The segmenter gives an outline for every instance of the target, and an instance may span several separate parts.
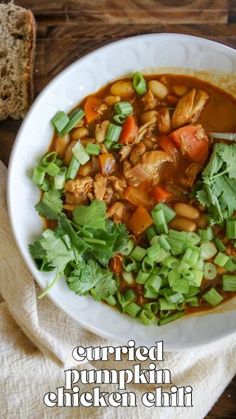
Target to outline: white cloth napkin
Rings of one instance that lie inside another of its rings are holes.
[[[195,350],[190,350],[182,352],[165,353],[164,361],[159,364],[159,368],[170,369],[172,374],[172,385],[181,386],[189,385],[193,387],[193,408],[183,408],[168,407],[160,408],[147,408],[142,405],[140,395],[147,391],[154,391],[155,385],[151,384],[128,385],[127,390],[136,392],[138,403],[137,408],[80,408],[48,408],[43,403],[43,397],[45,393],[64,385],[64,369],[76,365],[71,355],[74,347],[79,345],[86,346],[98,346],[117,345],[113,342],[108,342],[86,331],[51,303],[49,299],[37,300],[36,295],[38,290],[33,278],[27,269],[17,249],[10,229],[6,205],[6,169],[0,161],[0,293],[3,299],[0,303],[0,390],[1,394],[0,403],[1,417],[9,419],[42,418],[93,418],[150,418],[175,419],[182,418],[200,419],[204,417],[214,404],[236,372],[236,334],[220,341]],[[134,364],[130,361],[116,362],[111,359],[107,361],[98,361],[77,366],[76,369],[93,368],[114,368],[118,369],[131,368]],[[101,391],[117,391],[116,385],[105,385],[101,385]],[[79,385],[82,392],[91,390],[92,385]],[[150,363],[142,362],[142,369]]]

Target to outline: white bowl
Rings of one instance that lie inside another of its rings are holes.
[[[124,39],[101,48],[80,59],[63,71],[46,87],[35,101],[22,125],[15,142],[10,161],[8,185],[8,203],[11,222],[16,241],[27,266],[40,286],[45,287],[51,278],[51,274],[39,272],[33,262],[28,252],[28,246],[42,231],[42,222],[34,208],[39,199],[39,190],[32,184],[29,174],[49,145],[53,133],[50,120],[59,109],[69,111],[85,96],[114,79],[137,70],[142,70],[147,73],[154,72],[182,72],[193,74],[195,70],[201,78],[214,80],[218,85],[221,80],[228,83],[228,88],[231,89],[236,68],[236,52],[232,49],[214,42],[186,35],[170,34],[150,34]],[[65,282],[62,278],[49,293],[49,297],[53,302],[82,326],[99,335],[124,343],[133,338],[138,344],[149,345],[154,344],[158,340],[164,340],[166,350],[176,350],[199,346],[223,337],[236,331],[235,311],[231,310],[186,317],[162,327],[152,326],[147,327],[127,316],[104,304],[94,301],[90,298],[77,296],[67,288]]]

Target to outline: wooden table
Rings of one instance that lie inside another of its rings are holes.
[[[181,0],[48,0],[15,0],[16,4],[29,8],[34,12],[37,22],[37,41],[35,71],[35,94],[37,95],[54,76],[68,65],[80,57],[102,45],[121,38],[144,33],[167,32],[172,32],[196,35],[217,41],[232,47],[236,48],[236,0]],[[236,379],[234,379],[225,391],[207,417],[208,419],[219,418],[236,418]],[[14,139],[21,122],[8,119],[0,124],[0,157],[7,165]]]

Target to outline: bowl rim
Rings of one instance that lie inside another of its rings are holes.
[[[74,62],[67,66],[48,82],[44,88],[40,92],[32,104],[16,135],[14,143],[11,151],[8,168],[7,179],[7,204],[10,226],[18,249],[28,269],[34,280],[38,284],[37,276],[36,274],[37,270],[34,271],[33,261],[30,262],[26,256],[15,229],[13,213],[14,205],[11,199],[11,193],[14,163],[17,152],[17,149],[20,143],[21,133],[27,124],[30,117],[41,98],[61,79],[70,71],[80,63],[94,55],[94,53],[100,53],[112,47],[112,45],[120,46],[130,40],[144,40],[151,37],[161,39],[161,38],[177,40],[200,41],[207,45],[211,45],[223,52],[228,51],[236,55],[235,49],[221,43],[204,38],[192,35],[177,33],[147,33],[142,35],[129,36],[115,41],[109,42],[102,46],[94,49],[80,58],[76,59]],[[55,305],[78,324],[87,330],[105,339],[111,339],[115,342],[126,344],[122,338],[114,335],[101,329],[97,330],[97,328],[82,320],[66,310],[62,308],[61,304],[55,299],[53,294],[50,293],[46,295]],[[233,335],[236,330],[223,333],[223,331],[220,336],[212,338],[205,338],[204,342],[197,345],[186,342],[184,348],[169,346],[167,351],[172,352],[180,350],[195,349],[219,341],[227,336]],[[136,345],[138,342],[136,339]]]

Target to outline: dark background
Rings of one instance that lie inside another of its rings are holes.
[[[236,0],[181,0],[54,0],[16,0],[15,4],[32,9],[37,22],[37,37],[36,58],[34,75],[35,81],[35,94],[36,96],[54,76],[68,65],[85,54],[109,42],[125,37],[144,33],[167,32],[186,33],[214,40],[229,46],[236,48]],[[236,377],[234,379],[208,415],[206,419],[219,419],[236,418]],[[17,131],[21,122],[8,119],[0,124],[0,158],[7,164]],[[0,0],[3,4],[9,2]]]

